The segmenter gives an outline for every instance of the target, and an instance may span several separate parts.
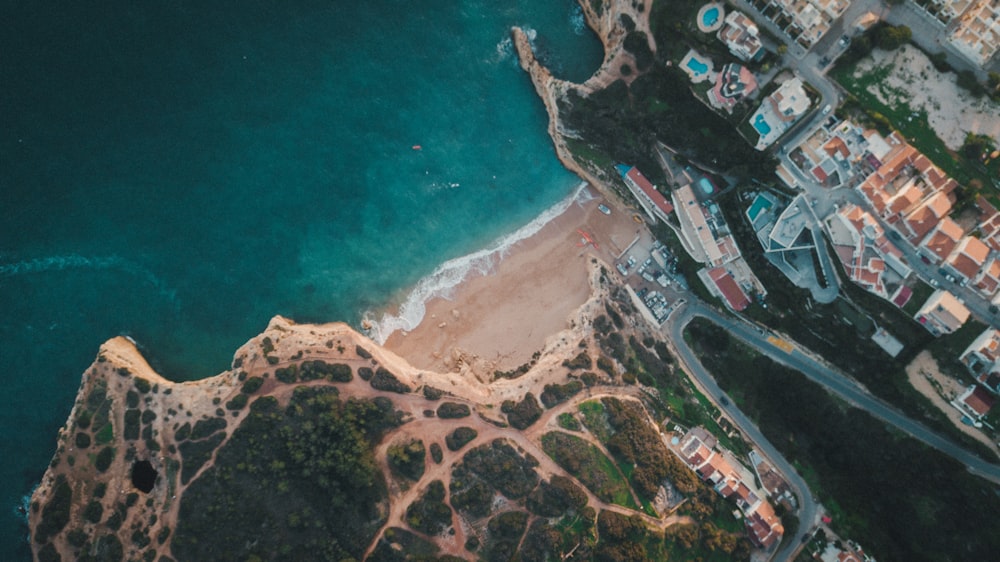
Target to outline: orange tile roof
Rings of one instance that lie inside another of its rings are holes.
[[[924,241],[922,245],[935,254],[939,259],[944,260],[955,249],[964,233],[961,227],[954,221],[948,217],[944,217],[939,223],[931,235]]]

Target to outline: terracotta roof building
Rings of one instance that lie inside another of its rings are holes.
[[[948,258],[946,268],[965,282],[972,280],[977,276],[981,268],[985,267],[989,252],[989,247],[976,237],[968,236],[961,241]]]
[[[944,217],[936,226],[920,245],[918,250],[921,254],[938,263],[946,259],[958,245],[964,234],[963,229],[954,221],[948,217]]]
[[[962,326],[970,315],[969,311],[952,293],[939,289],[933,293],[916,315],[915,319],[919,322],[935,336],[952,333]]]

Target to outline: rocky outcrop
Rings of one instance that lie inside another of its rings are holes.
[[[596,11],[593,2],[580,0],[588,24],[603,44],[605,55],[601,67],[582,85],[555,78],[547,68],[536,58],[527,34],[518,27],[512,29],[513,42],[517,51],[521,67],[528,73],[537,92],[545,105],[549,118],[548,132],[553,141],[558,157],[564,166],[592,185],[600,188],[607,196],[615,192],[606,184],[610,180],[599,170],[592,170],[576,160],[567,145],[567,139],[579,138],[577,134],[567,128],[560,118],[559,110],[560,102],[565,103],[567,94],[573,89],[582,96],[603,88],[621,78],[629,82],[637,75],[623,76],[622,71],[623,64],[635,69],[635,58],[624,49],[624,41],[628,32],[623,24],[623,17],[634,22],[636,31],[642,31],[650,38],[648,12],[642,2],[598,2]]]

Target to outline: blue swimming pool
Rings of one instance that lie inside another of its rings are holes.
[[[698,184],[700,188],[705,195],[710,195],[714,192],[715,188],[714,184],[706,177],[702,177],[698,179]]]
[[[751,221],[755,221],[760,213],[772,207],[772,202],[761,196],[757,195],[747,213]]]
[[[753,125],[755,129],[759,132],[761,136],[765,136],[769,134],[772,130],[770,126],[766,121],[762,115],[758,114],[755,119]]]
[[[705,27],[711,27],[718,21],[720,12],[719,8],[717,6],[713,6],[704,12],[702,19],[702,21]]]
[[[691,70],[697,75],[703,75],[707,73],[708,69],[708,65],[705,63],[693,57],[690,57],[687,62],[686,66]]]

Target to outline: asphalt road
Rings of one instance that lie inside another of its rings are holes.
[[[704,367],[694,354],[683,338],[683,328],[696,316],[703,316],[714,321],[719,314],[701,304],[686,304],[674,313],[667,325],[670,337],[680,358],[701,388],[710,398],[756,447],[761,454],[783,475],[797,498],[799,504],[798,517],[800,522],[797,536],[786,539],[784,545],[773,557],[773,561],[782,562],[792,559],[803,542],[803,537],[809,535],[817,521],[818,505],[806,483],[777,449],[760,431],[755,424],[729,400],[724,405],[719,399],[724,394],[713,377]],[[724,325],[734,336],[745,339],[740,333]]]
[[[835,371],[816,358],[796,347],[790,354],[767,341],[769,335],[781,336],[760,328],[742,319],[725,315],[691,297],[675,312],[664,326],[680,358],[705,393],[741,430],[757,446],[759,450],[785,477],[800,503],[798,515],[800,523],[797,535],[786,542],[772,559],[781,562],[792,559],[817,523],[818,505],[807,485],[790,464],[760,431],[755,424],[728,399],[724,405],[720,399],[725,395],[712,376],[704,367],[684,340],[683,330],[693,318],[702,317],[722,327],[730,334],[761,353],[786,366],[802,373],[810,380],[824,387],[849,403],[916,439],[962,463],[970,472],[995,484],[1000,484],[1000,465],[987,462],[908,417],[894,407],[874,396],[850,378]]]

